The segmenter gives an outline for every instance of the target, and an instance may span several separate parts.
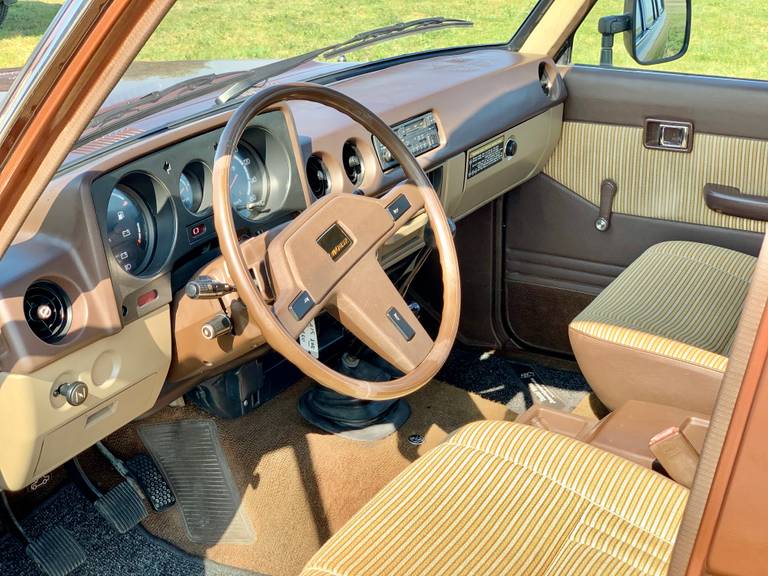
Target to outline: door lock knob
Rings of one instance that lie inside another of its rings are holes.
[[[81,381],[75,381],[62,384],[57,388],[53,392],[54,397],[59,396],[63,396],[68,403],[73,406],[79,406],[83,404],[87,398],[89,393],[87,385]]]

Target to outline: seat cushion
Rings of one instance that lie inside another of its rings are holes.
[[[664,575],[689,491],[664,477],[621,458],[564,436],[521,424],[485,421],[467,425],[400,474],[323,546],[303,570],[303,576],[436,575],[593,575],[597,574]]]
[[[708,414],[712,411],[756,260],[751,256],[715,246],[689,242],[666,242],[651,247],[614,280],[570,325],[569,334],[574,353],[585,376],[600,399],[610,408],[615,409],[628,400],[640,400],[667,404]]]

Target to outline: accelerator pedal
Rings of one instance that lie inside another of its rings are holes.
[[[126,461],[126,466],[140,487],[155,511],[161,512],[173,506],[176,502],[176,498],[173,492],[152,459],[148,454],[140,454]]]
[[[41,572],[47,576],[66,576],[82,565],[86,559],[86,553],[69,531],[59,526],[54,526],[37,538],[29,540],[26,549],[26,554],[36,565]]]
[[[105,519],[111,523],[118,533],[123,534],[135,527],[148,516],[148,512],[141,497],[129,480],[122,482],[94,501],[94,505],[97,510]]]

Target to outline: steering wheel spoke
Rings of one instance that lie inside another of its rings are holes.
[[[389,214],[394,223],[392,227],[387,233],[387,237],[393,236],[400,228],[406,224],[416,215],[424,210],[424,200],[419,187],[409,181],[404,181],[395,186],[383,196],[379,200],[379,202]]]
[[[329,302],[329,309],[340,322],[366,345],[406,375],[419,365],[429,353],[433,345],[432,340],[391,281],[374,256],[370,255],[360,262],[351,273],[346,276],[338,286]]]

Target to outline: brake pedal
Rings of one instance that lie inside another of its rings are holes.
[[[94,506],[99,512],[120,534],[124,534],[136,526],[149,515],[141,497],[128,480],[119,484],[94,501]]]
[[[134,485],[134,480],[120,473],[126,479],[108,491],[104,493],[90,480],[81,466],[77,458],[74,458],[65,465],[69,475],[82,492],[94,505],[97,510],[115,529],[118,533],[123,534],[137,525],[149,515],[144,503],[144,499],[139,487]]]
[[[66,576],[82,565],[86,559],[86,553],[70,532],[59,526],[54,526],[37,538],[29,540],[26,549],[26,554],[36,565],[41,572],[47,576]]]
[[[53,526],[36,538],[32,538],[28,536],[13,512],[5,493],[0,490],[0,515],[6,528],[25,546],[26,553],[44,575],[49,576],[66,576],[83,564],[87,558],[84,550],[69,531],[59,526]]]
[[[155,511],[161,512],[173,506],[176,502],[176,498],[172,490],[150,456],[146,454],[139,454],[126,462],[126,465],[131,474],[135,479]]]

